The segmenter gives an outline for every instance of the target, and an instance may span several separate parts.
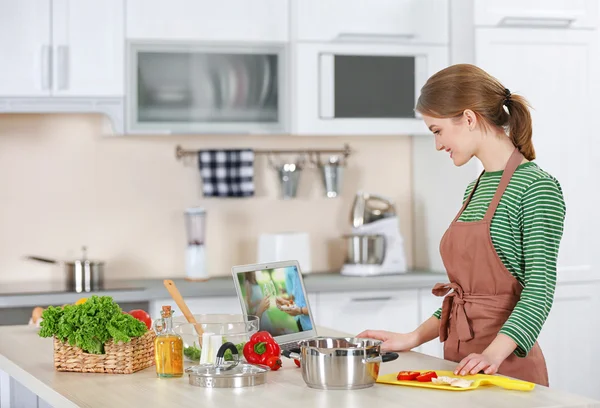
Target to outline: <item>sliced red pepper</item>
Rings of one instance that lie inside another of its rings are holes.
[[[436,378],[438,377],[436,373],[433,371],[429,371],[423,373],[417,377],[416,378],[417,381],[422,382],[431,382],[432,380],[432,378]]]
[[[419,375],[420,377],[420,372],[412,371],[400,371],[397,376],[397,380],[402,381],[411,381],[415,380]]]
[[[269,332],[263,331],[255,333],[245,345],[243,351],[244,356],[250,364],[257,364],[268,365],[268,360],[272,357],[280,358],[281,352],[280,346],[278,344],[274,339]]]
[[[294,364],[295,362],[296,366],[301,367],[301,365],[300,360],[294,359]]]

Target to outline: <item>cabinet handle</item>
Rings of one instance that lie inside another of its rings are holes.
[[[52,66],[51,62],[52,58],[52,48],[48,45],[44,45],[42,48],[41,71],[42,77],[41,76],[42,88],[43,90],[47,90],[51,89],[52,85]]]
[[[387,301],[392,299],[392,297],[390,296],[381,296],[383,297],[379,297],[359,298],[354,298],[350,300],[353,302],[358,302],[377,301]]]
[[[503,18],[500,22],[499,26],[512,27],[537,27],[560,28],[565,28],[570,26],[576,19],[576,17],[561,17],[541,16],[535,17],[513,16],[509,16]]]
[[[68,52],[69,50],[67,46],[58,46],[57,50],[58,54],[58,65],[59,69],[58,74],[58,90],[65,90],[68,88],[69,66],[69,56]]]
[[[334,40],[343,41],[392,41],[390,42],[396,41],[407,40],[411,40],[415,38],[415,34],[411,33],[385,34],[371,33],[340,33]]]

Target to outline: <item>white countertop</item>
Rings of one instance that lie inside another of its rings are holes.
[[[279,371],[269,373],[267,383],[253,388],[231,389],[205,389],[189,385],[187,376],[177,379],[158,379],[155,374],[154,367],[129,375],[86,374],[57,372],[53,368],[52,340],[48,338],[39,338],[35,330],[26,326],[0,326],[0,369],[15,379],[54,407],[166,407],[171,406],[180,408],[237,407],[249,408],[282,407],[288,408],[337,407],[351,408],[358,407],[452,407],[503,407],[518,408],[541,407],[600,407],[600,402],[539,386],[531,392],[507,391],[496,387],[458,392],[433,390],[378,384],[368,389],[348,391],[327,391],[310,389],[303,382],[300,369],[290,360],[283,358],[284,366]],[[397,361],[381,364],[381,375],[402,370],[452,370],[456,364],[417,353],[402,353]],[[319,335],[339,336],[344,334],[320,328]]]

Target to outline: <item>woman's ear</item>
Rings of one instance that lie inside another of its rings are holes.
[[[469,109],[468,109],[463,112],[463,116],[469,129],[469,131],[473,131],[476,128],[477,124],[477,117],[473,111]]]

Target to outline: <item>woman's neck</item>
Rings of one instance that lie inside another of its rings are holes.
[[[486,172],[490,172],[504,170],[507,163],[515,148],[510,139],[503,134],[488,134],[483,142],[478,149],[475,155],[481,162]]]

